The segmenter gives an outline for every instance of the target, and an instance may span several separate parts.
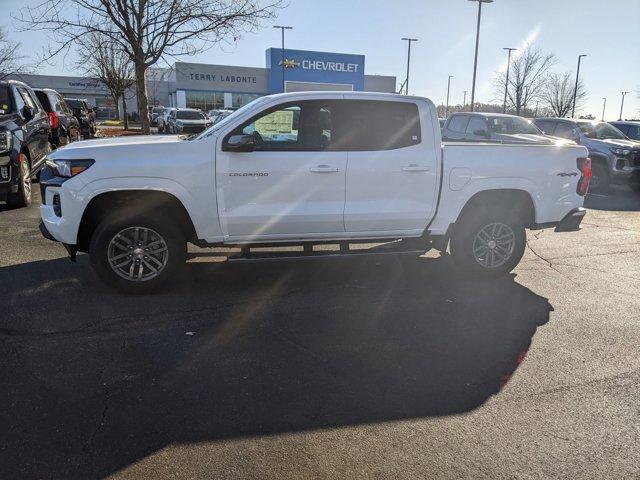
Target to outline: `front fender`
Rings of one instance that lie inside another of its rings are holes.
[[[182,184],[172,179],[156,177],[135,177],[135,182],[130,178],[112,178],[100,179],[87,183],[82,189],[77,192],[77,201],[86,208],[93,198],[105,193],[123,191],[157,191],[166,193],[171,195],[181,202],[192,221],[198,238],[215,240],[222,237],[219,226],[216,206],[200,196],[195,196]]]

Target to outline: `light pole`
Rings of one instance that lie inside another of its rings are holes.
[[[402,38],[403,41],[407,41],[408,42],[407,63],[407,70],[405,86],[405,94],[408,95],[409,91],[409,80],[410,66],[411,44],[413,42],[417,42],[418,40],[419,39],[411,38]]]
[[[462,93],[464,94],[463,99],[463,111],[465,111],[466,107],[466,100],[467,94],[467,90],[466,90]]]
[[[450,92],[450,88],[451,78],[455,77],[453,75],[449,75],[448,78],[447,96],[446,103],[445,114],[445,118],[449,117],[448,116],[449,100]]]
[[[483,3],[492,3],[494,0],[468,0],[471,1],[478,1],[478,8],[477,27],[475,49],[474,65],[471,98],[471,111],[474,112],[475,92],[478,54],[479,42],[480,29],[482,6]]]
[[[506,47],[502,49],[508,51],[508,62],[506,74],[505,89],[503,107],[503,113],[506,113],[507,97],[508,93],[509,77],[511,58],[512,51],[518,50],[516,48],[512,48]]]
[[[575,111],[577,96],[580,69],[581,61],[582,58],[587,56],[586,54],[582,54],[578,56],[578,62],[574,92],[573,101],[572,114],[572,118],[576,117],[575,116]]]
[[[604,121],[605,116],[605,112],[607,100],[604,96],[603,99],[603,104],[602,117],[602,121]]]
[[[285,30],[290,30],[293,28],[290,26],[281,26],[277,25],[273,27],[281,30],[282,40],[282,49],[281,47],[282,53],[281,61],[282,75],[282,92],[285,93]]]
[[[621,91],[622,97],[620,112],[619,121],[622,121],[624,102],[624,101],[626,94],[631,93],[628,91],[623,91],[622,93]]]

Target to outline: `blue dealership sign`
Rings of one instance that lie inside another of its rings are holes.
[[[285,49],[284,61],[285,81],[310,83],[351,85],[353,90],[358,91],[364,90],[364,67],[365,57],[360,55],[296,50]],[[282,92],[282,49],[271,48],[266,51],[266,65],[269,70],[269,79],[268,84],[270,93]]]

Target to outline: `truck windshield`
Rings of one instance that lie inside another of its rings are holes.
[[[578,125],[581,130],[589,137],[601,140],[612,139],[627,139],[627,137],[620,131],[616,128],[605,122],[579,122]]]
[[[9,88],[7,85],[0,85],[0,114],[10,113],[11,109],[11,103],[12,105],[11,98]]]
[[[492,132],[500,134],[526,134],[541,135],[541,132],[532,122],[519,117],[489,117],[488,119]]]

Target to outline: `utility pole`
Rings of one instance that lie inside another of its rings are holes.
[[[604,121],[605,116],[605,112],[607,100],[604,96],[603,98],[603,102],[602,119],[600,120]]]
[[[471,111],[474,112],[475,92],[477,69],[479,43],[480,29],[482,6],[483,3],[492,3],[494,0],[468,0],[471,1],[478,1],[478,8],[477,27],[475,49],[474,65],[473,74],[472,90],[471,95]]]
[[[412,42],[417,42],[418,40],[419,39],[411,38],[402,38],[403,41],[408,41],[407,64],[406,80],[405,85],[405,94],[408,95],[409,93],[409,82],[410,66],[411,46]]]
[[[516,48],[512,48],[506,47],[502,49],[508,51],[508,61],[506,74],[505,89],[503,107],[503,113],[506,113],[506,109],[508,92],[509,81],[509,77],[511,58],[512,51],[518,50]]]
[[[575,118],[575,111],[577,96],[580,69],[581,61],[582,58],[588,56],[585,54],[579,55],[578,62],[576,77],[573,100],[572,114],[572,118]]]
[[[622,97],[620,112],[619,121],[622,121],[624,102],[624,101],[626,94],[631,93],[628,91],[623,91],[622,93],[621,91]]]
[[[462,93],[464,94],[463,101],[463,111],[467,110],[466,109],[466,102],[467,94],[467,90],[466,90]]]
[[[282,92],[285,93],[285,30],[290,30],[293,28],[290,26],[281,26],[277,25],[273,27],[281,30],[282,40],[282,45],[281,50],[282,55],[281,59],[282,77]]]
[[[450,88],[451,78],[455,77],[453,75],[449,75],[448,78],[447,96],[446,103],[445,114],[445,118],[449,117],[448,116],[449,102]]]

